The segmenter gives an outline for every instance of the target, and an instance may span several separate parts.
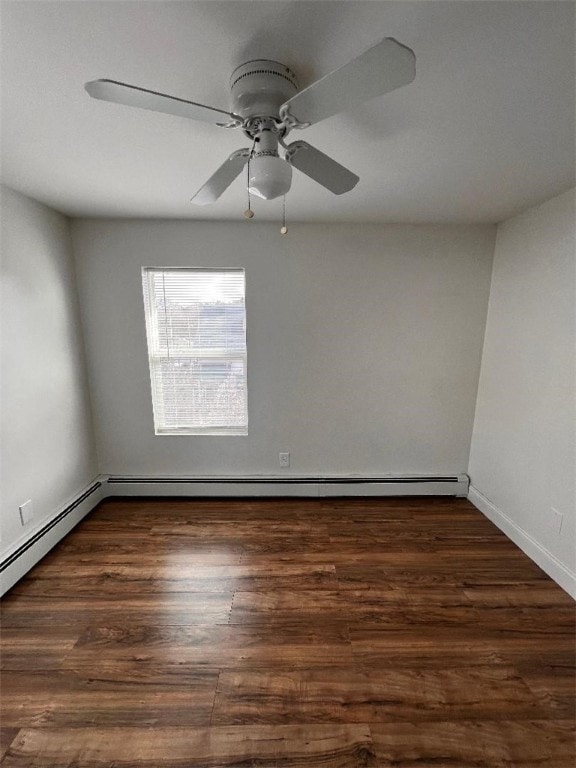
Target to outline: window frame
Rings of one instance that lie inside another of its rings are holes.
[[[157,267],[143,266],[141,270],[148,360],[154,428],[155,436],[248,436],[248,401],[246,307],[246,272],[244,268],[217,267]],[[210,360],[226,362],[241,362],[244,374],[244,405],[245,420],[242,425],[216,426],[166,426],[165,409],[165,398],[161,384],[161,375],[156,373],[157,368],[163,361],[171,359],[170,352],[164,353],[161,348],[158,314],[153,305],[153,298],[155,294],[153,281],[155,275],[169,272],[192,273],[206,274],[210,273],[223,274],[237,273],[242,275],[243,291],[243,331],[244,345],[242,351],[222,353],[221,349],[202,348],[200,352],[192,350],[180,349],[172,357],[203,361]]]

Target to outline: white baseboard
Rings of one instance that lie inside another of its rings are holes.
[[[103,498],[104,484],[106,477],[96,479],[63,505],[48,518],[44,520],[27,534],[25,538],[18,541],[7,552],[2,554],[2,558],[0,562],[0,596],[4,594],[37,563],[93,509]]]
[[[204,496],[247,497],[291,496],[300,497],[377,496],[396,496],[445,495],[466,497],[469,484],[467,474],[447,477],[435,477],[429,476],[365,478],[355,477],[216,477],[208,478],[164,477],[124,477],[110,476],[105,483],[104,496],[154,496],[165,497],[169,496],[196,497]]]
[[[532,560],[572,597],[576,599],[576,574],[559,561],[552,553],[535,540],[532,536],[519,526],[507,515],[471,484],[468,495],[468,500],[501,530]]]

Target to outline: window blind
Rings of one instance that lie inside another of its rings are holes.
[[[142,274],[155,432],[159,435],[175,434],[246,435],[248,426],[247,399],[247,371],[245,301],[245,278],[243,269],[165,268],[143,267]]]

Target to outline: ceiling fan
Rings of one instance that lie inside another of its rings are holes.
[[[230,112],[109,79],[98,79],[85,84],[86,91],[92,98],[213,123],[218,127],[240,129],[252,141],[252,146],[234,151],[192,198],[194,204],[203,205],[215,202],[248,164],[248,191],[268,201],[286,194],[290,188],[293,166],[336,195],[350,191],[358,183],[358,176],[305,141],[284,142],[291,129],[303,129],[343,111],[352,109],[367,100],[408,84],[415,79],[415,56],[412,50],[391,38],[385,38],[359,56],[299,92],[296,76],[290,68],[276,61],[261,59],[246,62],[235,69],[230,79],[232,108]],[[281,146],[283,157],[278,153]]]

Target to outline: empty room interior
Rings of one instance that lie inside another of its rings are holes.
[[[0,766],[8,768],[386,768],[571,768],[575,761],[576,457],[575,2],[561,1],[136,0],[0,0],[1,292]]]

